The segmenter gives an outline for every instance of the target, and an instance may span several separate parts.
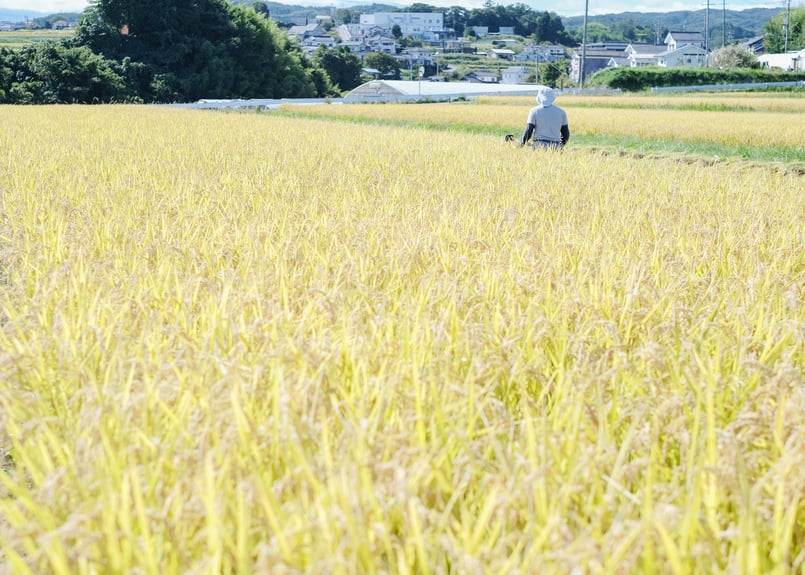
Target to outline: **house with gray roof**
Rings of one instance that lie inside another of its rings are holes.
[[[571,68],[570,77],[572,81],[579,82],[581,77],[582,67],[582,55],[584,55],[584,77],[587,78],[592,74],[608,66],[612,58],[624,58],[624,51],[623,47],[608,48],[600,48],[594,49],[589,47],[584,54],[581,48],[571,51]]]
[[[667,46],[663,45],[648,44],[632,43],[627,46],[624,52],[627,63],[623,65],[635,68],[657,64],[656,55],[668,50]]]
[[[533,70],[523,66],[511,66],[502,71],[501,75],[503,84],[521,84],[525,82],[526,78],[533,74]]]
[[[667,47],[667,51],[673,51],[686,45],[693,45],[701,48],[705,48],[705,38],[701,32],[675,31],[669,31],[666,36],[664,43]]]
[[[512,60],[515,54],[513,50],[509,49],[505,49],[493,48],[487,52],[487,56],[491,58],[501,59],[508,60]]]
[[[488,84],[495,83],[499,83],[500,79],[497,72],[484,69],[470,71],[462,80],[462,82],[481,83]]]
[[[661,67],[703,67],[707,65],[707,59],[708,55],[706,51],[703,47],[692,44],[687,44],[675,49],[662,52],[656,55],[657,65]]]
[[[765,51],[764,36],[757,36],[741,41],[740,44],[748,49],[755,56],[763,54]]]

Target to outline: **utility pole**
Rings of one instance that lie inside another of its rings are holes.
[[[785,34],[784,53],[788,53],[789,40],[790,18],[790,0],[787,0],[787,6],[784,26],[785,30]]]
[[[585,0],[585,10],[583,24],[583,41],[580,73],[579,77],[580,81],[580,89],[584,88],[587,42],[588,9],[589,5],[589,0]]]

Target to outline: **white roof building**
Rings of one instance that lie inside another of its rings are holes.
[[[452,82],[410,81],[394,80],[373,80],[355,88],[344,97],[345,102],[397,101],[414,100],[426,98],[432,100],[447,100],[465,97],[508,95],[536,95],[541,85],[531,84],[515,84]]]
[[[429,13],[409,12],[379,12],[370,14],[360,14],[360,24],[365,28],[376,26],[390,31],[396,25],[400,26],[401,33],[405,36],[421,37],[427,35],[442,32],[444,28],[444,14],[440,12]]]
[[[780,68],[789,71],[801,71],[805,70],[805,49],[799,51],[776,54],[766,54],[758,56],[758,60],[763,68]]]
[[[502,83],[507,84],[522,84],[528,76],[535,72],[535,71],[524,66],[512,66],[502,71]]]

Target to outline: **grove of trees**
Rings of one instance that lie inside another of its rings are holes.
[[[84,103],[118,101],[157,102],[191,101],[203,98],[257,98],[310,97],[332,95],[333,87],[328,74],[307,57],[267,15],[253,6],[235,6],[224,0],[96,0],[83,12],[76,34],[69,40],[32,45],[21,50],[0,49],[0,103]]]

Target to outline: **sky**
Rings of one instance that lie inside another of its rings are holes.
[[[756,7],[777,8],[784,9],[787,0],[565,0],[559,7],[553,0],[493,0],[494,4],[508,5],[521,2],[538,11],[551,11],[563,16],[576,16],[584,14],[586,1],[589,15],[627,12],[666,12],[680,10],[695,10],[704,9],[710,1],[710,9],[719,10],[726,6],[729,10],[740,10]],[[48,13],[65,12],[81,12],[90,3],[86,0],[0,0],[0,7],[6,9],[14,9]],[[371,0],[288,0],[281,3],[299,5],[346,6],[371,3]],[[467,8],[480,8],[484,0],[421,0],[428,5],[448,7],[457,5]],[[390,4],[409,5],[413,3],[399,0],[377,0]],[[804,0],[791,0],[791,6],[801,6]]]

